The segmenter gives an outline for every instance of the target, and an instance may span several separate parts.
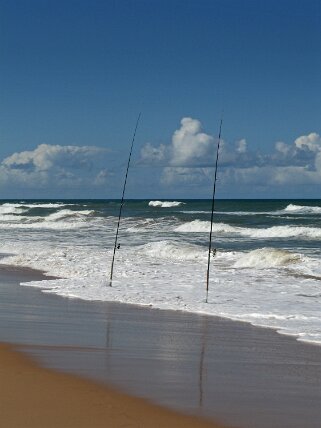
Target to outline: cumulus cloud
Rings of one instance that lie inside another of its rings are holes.
[[[282,141],[277,141],[269,154],[251,150],[245,138],[232,143],[222,140],[220,149],[219,172],[219,179],[222,186],[233,186],[237,185],[252,186],[259,186],[263,188],[311,184],[321,184],[321,136],[314,132],[298,137],[291,143],[286,143]],[[142,149],[141,155],[145,162],[156,163],[163,167],[161,179],[162,184],[166,186],[181,185],[187,186],[208,184],[212,182],[214,164],[217,145],[217,139],[203,131],[201,121],[188,117],[181,119],[179,128],[174,132],[170,143],[154,146],[150,143]]]
[[[180,127],[173,134],[170,144],[162,144],[158,146],[154,146],[149,142],[141,149],[141,159],[144,163],[157,164],[168,167],[179,168],[205,168],[214,165],[216,157],[217,143],[217,139],[203,131],[201,121],[188,117],[184,117],[180,123]],[[231,144],[221,139],[220,152],[220,164],[225,166],[237,164],[247,166],[253,162],[253,154],[247,150],[247,142],[244,138]]]
[[[319,134],[315,133],[301,136],[294,140],[293,144],[288,144],[280,141],[275,144],[275,151],[264,156],[257,154],[251,158],[249,165],[232,165],[230,169],[222,171],[222,178],[225,183],[234,184],[236,183],[248,185],[265,185],[267,187],[271,187],[303,185],[314,185],[321,184],[321,138]]]
[[[183,117],[180,123],[180,126],[173,134],[170,144],[155,146],[149,143],[145,145],[141,151],[141,158],[145,163],[156,164],[164,167],[161,180],[163,184],[182,183],[198,184],[209,180],[210,172],[209,168],[214,166],[216,157],[217,143],[217,139],[203,131],[201,121],[189,117]],[[247,148],[247,142],[244,138],[232,144],[222,140],[220,147],[220,165],[226,166],[232,166],[237,164],[242,167],[252,164],[254,155],[249,152]]]
[[[46,171],[58,166],[64,168],[87,168],[92,166],[92,162],[97,156],[99,154],[105,151],[104,149],[92,146],[66,146],[41,144],[34,150],[15,153],[3,160],[2,165],[9,168],[24,169],[33,169],[39,171]]]
[[[270,191],[269,197],[274,194],[271,189],[288,189],[297,186],[319,186],[321,182],[321,136],[313,132],[298,137],[291,142],[278,141],[272,142],[270,154],[251,150],[251,144],[244,138],[229,142],[225,140],[221,140],[218,177],[218,190],[230,195],[242,188],[244,197],[264,195],[264,191]],[[14,153],[0,162],[0,185],[3,191],[7,189],[10,198],[9,189],[39,189],[43,190],[43,194],[47,196],[47,189],[56,189],[59,196],[67,189],[79,189],[78,195],[84,195],[83,189],[87,189],[86,195],[95,193],[95,189],[102,189],[108,183],[117,187],[122,169],[111,170],[111,163],[116,162],[119,166],[119,159],[111,159],[111,154],[108,150],[94,146],[60,145],[41,144],[33,150]],[[182,188],[187,196],[207,197],[213,184],[213,169],[215,162],[217,146],[217,139],[204,131],[200,121],[189,117],[183,117],[174,133],[170,141],[157,145],[148,143],[143,146],[140,153],[140,162],[152,168],[136,168],[135,174],[131,170],[131,181],[133,188],[138,189],[133,180],[138,178],[143,198],[147,187],[153,191],[160,184],[164,193],[175,191],[177,196],[182,196]],[[197,189],[190,193],[188,189]],[[75,192],[69,192],[75,197]],[[204,194],[200,193],[204,188]]]
[[[39,188],[50,185],[55,187],[64,186],[77,186],[93,184],[99,185],[104,183],[108,175],[105,167],[107,150],[105,149],[93,146],[67,146],[42,144],[31,151],[26,151],[15,153],[3,160],[0,165],[0,183],[20,184],[26,187]]]
[[[176,166],[196,165],[208,163],[208,158],[213,152],[213,144],[214,140],[213,137],[203,132],[200,121],[187,117],[186,117],[181,120],[181,128],[175,131],[172,138],[171,155],[170,164]]]
[[[213,137],[203,132],[201,123],[197,120],[189,117],[184,117],[180,123],[180,128],[175,131],[172,137],[171,144],[154,146],[148,142],[141,150],[141,160],[147,163],[155,163],[164,164],[164,162],[174,167],[179,167],[207,165],[209,162],[209,158],[214,159],[215,142]]]
[[[314,152],[319,152],[321,149],[321,136],[316,133],[310,133],[309,135],[298,137],[294,142],[295,147],[300,150],[308,150]]]

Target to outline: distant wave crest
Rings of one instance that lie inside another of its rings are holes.
[[[84,217],[89,216],[95,213],[96,212],[92,210],[72,211],[74,210],[64,209],[59,211],[58,211],[49,215],[48,214],[47,221],[59,221],[65,219],[69,219],[74,218],[83,219]]]
[[[148,205],[152,207],[159,207],[164,208],[177,207],[183,205],[184,203],[180,201],[161,201],[157,200],[155,201],[150,201]]]
[[[289,204],[284,210],[285,212],[289,213],[293,213],[312,214],[320,214],[321,212],[321,207],[317,206],[300,206],[302,205]]]
[[[196,220],[182,224],[174,229],[175,232],[192,233],[208,233],[210,230],[210,221],[207,221]],[[224,223],[213,223],[213,231],[215,231],[219,233],[233,233],[237,232],[237,228],[236,228]]]
[[[321,239],[321,228],[298,226],[291,226],[287,225],[281,226],[274,226],[266,228],[247,228],[234,226],[224,223],[213,223],[213,233],[233,234],[255,238],[280,238]],[[210,222],[208,221],[195,220],[193,221],[184,223],[174,229],[175,232],[190,233],[208,233],[210,230]]]
[[[79,210],[61,209],[55,212],[42,216],[28,215],[28,209],[25,204],[23,209],[20,204],[3,204],[0,208],[0,229],[74,229],[74,228],[86,226],[87,222],[87,219],[93,216],[95,212],[94,210]],[[54,207],[57,208],[57,204],[37,204],[37,207],[42,206]],[[34,206],[30,204],[29,206]]]

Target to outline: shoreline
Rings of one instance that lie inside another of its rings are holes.
[[[289,338],[293,338],[300,343],[321,348],[321,342],[317,342],[312,340],[300,340],[300,334],[293,334],[282,330],[282,327],[255,324],[250,321],[234,318],[222,315],[218,315],[199,311],[190,311],[185,309],[175,308],[165,308],[154,306],[151,304],[142,304],[112,300],[109,301],[105,300],[88,300],[75,296],[69,297],[54,293],[52,294],[61,299],[69,299],[73,301],[79,301],[91,303],[111,304],[135,307],[138,309],[151,309],[154,311],[160,311],[180,313],[185,315],[211,317],[215,319],[222,319],[229,322],[245,324],[258,329],[269,330],[274,332],[281,336]],[[0,263],[0,270],[5,269],[12,272],[20,272],[37,278],[35,279],[25,279],[20,282],[36,281],[56,279],[65,279],[62,277],[54,276],[46,273],[46,271],[28,267]],[[43,293],[44,288],[39,287],[39,291]]]
[[[41,428],[45,427],[50,428],[70,428],[107,427],[116,428],[126,426],[133,428],[140,428],[146,426],[164,428],[228,428],[225,424],[177,411],[156,404],[139,396],[127,394],[121,390],[105,383],[75,374],[67,373],[57,369],[48,368],[27,350],[40,349],[39,345],[29,344],[27,349],[24,344],[3,342],[0,337],[0,382],[5,388],[0,389],[0,400],[2,404],[0,414],[2,423],[13,428]],[[45,272],[30,268],[1,264],[0,271],[14,275],[18,273],[23,275],[24,281],[39,279],[50,279],[55,277],[46,276]],[[49,353],[53,348],[44,346]],[[75,346],[70,348],[76,350]]]
[[[0,272],[1,313],[4,321],[0,327],[0,340],[20,344],[19,349],[31,356],[37,363],[61,372],[68,372],[114,388],[186,414],[190,413],[222,422],[227,426],[237,426],[249,428],[284,428],[291,427],[318,428],[321,415],[318,404],[321,398],[321,347],[304,343],[265,327],[254,327],[247,323],[175,311],[158,310],[123,304],[81,301],[44,293],[35,288],[20,287],[19,281],[39,279],[43,276],[35,271],[9,267]]]
[[[293,338],[300,343],[321,348],[321,343],[307,340],[299,340],[299,335],[284,332],[280,332],[279,328],[277,327],[262,325],[257,325],[248,321],[236,319],[221,315],[216,315],[203,312],[195,312],[182,309],[161,308],[150,305],[126,302],[116,301],[94,300],[86,300],[79,297],[67,297],[56,294],[52,294],[59,299],[65,299],[75,301],[80,301],[91,303],[112,304],[133,307],[139,310],[149,309],[156,311],[174,312],[179,314],[209,317],[219,320],[225,320],[229,322],[245,324],[258,329],[269,330],[274,332],[281,336],[284,336],[288,338]],[[36,280],[32,277],[36,276],[37,280],[65,279],[63,277],[59,277],[46,274],[46,271],[25,266],[19,266],[7,264],[0,264],[0,271],[3,269],[13,273],[21,272],[23,274],[29,276],[29,275],[34,279],[24,279],[24,282],[32,281]],[[39,287],[38,291],[43,293],[43,288]]]

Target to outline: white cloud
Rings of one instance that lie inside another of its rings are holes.
[[[66,146],[41,144],[34,150],[15,153],[3,160],[0,165],[0,184],[10,183],[12,185],[16,184],[31,188],[42,188],[46,186],[56,187],[71,186],[78,186],[102,183],[107,176],[107,172],[103,168],[105,167],[107,149],[91,146]]]
[[[40,171],[45,171],[58,166],[62,167],[81,168],[90,166],[93,159],[99,154],[107,150],[93,146],[66,146],[42,144],[32,151],[26,151],[18,153],[15,153],[3,160],[2,165],[11,168],[31,168]]]
[[[250,151],[247,142],[244,138],[237,141],[232,145],[223,140],[221,142],[218,177],[222,187],[240,185],[244,186],[253,192],[253,188],[267,189],[292,186],[296,185],[321,184],[321,136],[315,132],[299,137],[291,144],[280,141],[276,142],[272,151],[268,155]],[[145,160],[163,161],[167,159],[167,164],[163,169],[161,181],[164,186],[180,186],[209,185],[213,176],[213,171],[216,148],[215,139],[211,136],[202,132],[202,126],[199,120],[185,117],[181,121],[181,127],[173,133],[171,144],[154,147],[150,144],[145,146]]]
[[[190,166],[197,167],[206,165],[213,162],[215,150],[215,146],[213,137],[203,132],[201,123],[197,120],[189,117],[184,117],[180,123],[180,128],[173,133],[171,144],[154,146],[148,142],[141,150],[141,160],[146,163],[152,163],[164,164],[165,163],[174,167],[183,167]]]
[[[213,144],[214,140],[212,136],[201,132],[202,127],[200,121],[187,117],[186,117],[181,120],[181,127],[174,132],[172,139],[171,155],[170,164],[174,166],[182,166],[208,163],[208,158],[213,152]]]
[[[315,133],[309,133],[311,134],[305,136],[301,136],[295,140],[294,144],[296,148],[300,149],[302,150],[307,149],[313,152],[317,152],[321,150],[321,138],[319,134]]]
[[[233,184],[237,183],[240,185],[259,186],[268,188],[289,185],[315,184],[320,181],[320,177],[316,171],[311,171],[304,167],[300,166],[274,166],[268,165],[261,167],[255,166],[247,168],[233,168],[229,171],[224,171],[221,181],[225,184],[235,185]]]
[[[281,141],[280,142],[276,142],[275,145],[276,151],[282,153],[284,155],[285,155],[289,154],[291,150],[291,146],[290,145],[285,143]]]
[[[112,154],[108,150],[94,146],[56,145],[41,144],[33,150],[14,153],[0,162],[0,183],[2,194],[6,191],[9,198],[12,189],[16,189],[19,194],[26,195],[29,188],[29,195],[51,195],[54,191],[59,197],[69,190],[69,195],[80,197],[90,195],[96,196],[99,189],[103,189],[105,195],[107,182],[109,195],[113,186],[117,187],[122,180],[123,168],[115,168],[113,173],[111,169],[111,163],[119,165],[120,159],[111,159]],[[310,188],[321,185],[321,136],[314,132],[299,137],[291,143],[279,141],[271,145],[271,153],[254,152],[244,138],[233,142],[221,141],[218,176],[218,192],[222,195],[236,195],[241,191],[243,197],[274,195],[304,186],[307,191],[305,195],[309,196]],[[216,157],[217,139],[203,132],[201,122],[192,118],[184,117],[168,144],[163,143],[157,146],[147,143],[141,150],[140,161],[146,165],[150,164],[151,168],[135,168],[131,173],[131,179],[129,183],[135,191],[140,188],[142,197],[146,191],[162,191],[164,195],[173,191],[177,195],[209,197],[213,183],[213,169]],[[159,184],[163,189],[156,189]]]

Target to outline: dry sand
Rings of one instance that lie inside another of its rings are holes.
[[[28,357],[14,350],[12,346],[5,344],[0,344],[0,427],[7,428],[88,428],[109,427],[172,428],[220,427],[220,425],[202,420],[195,417],[182,415],[149,403],[143,399],[132,397],[93,382],[72,375],[59,373],[38,366]]]

